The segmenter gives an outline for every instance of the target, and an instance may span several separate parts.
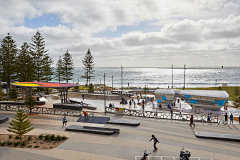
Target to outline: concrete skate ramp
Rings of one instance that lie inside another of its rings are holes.
[[[5,115],[0,115],[0,123],[3,123],[9,120],[9,117]]]
[[[108,121],[108,124],[113,124],[124,125],[135,126],[139,126],[140,124],[140,122],[139,121],[131,120],[116,119],[112,119]]]
[[[110,135],[117,133],[119,133],[119,129],[108,128],[100,127],[96,127],[84,126],[76,125],[73,125],[69,126],[65,129],[68,131],[86,132],[91,133],[101,134]]]
[[[79,122],[94,123],[102,124],[106,124],[110,119],[109,117],[104,117],[90,116],[89,117],[86,121],[84,116],[83,116],[81,117],[76,121]]]
[[[201,138],[216,139],[224,140],[233,141],[240,141],[240,135],[227,134],[211,133],[196,132],[196,134],[195,132],[196,137]]]

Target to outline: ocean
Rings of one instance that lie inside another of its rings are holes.
[[[222,86],[222,83],[228,83],[228,86],[240,86],[240,68],[187,68],[185,71],[185,88],[202,87],[215,87]],[[150,88],[167,88],[172,86],[172,68],[123,68],[123,86],[124,88],[128,87],[129,82],[129,87],[133,87],[142,88],[146,85]],[[104,84],[104,72],[106,76],[105,79],[105,85],[112,87],[112,75],[113,77],[113,87],[121,88],[121,67],[94,67],[95,73],[94,72],[95,79],[91,79],[91,83],[96,84]],[[173,68],[173,88],[182,88],[184,85],[184,68]],[[86,84],[86,80],[80,77],[85,73],[82,67],[75,67],[73,79],[70,83],[78,83],[82,85]]]

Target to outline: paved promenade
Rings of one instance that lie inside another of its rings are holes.
[[[62,127],[62,116],[48,115],[40,115],[28,117],[32,122],[35,129],[28,134],[36,134],[47,133],[64,135],[70,138],[55,149],[46,150],[14,148],[0,147],[0,160],[17,160],[21,159],[28,160],[79,160],[92,160],[96,159],[111,160],[122,160],[120,159],[134,160],[136,156],[142,156],[145,149],[151,152],[151,156],[172,156],[179,157],[179,153],[182,147],[191,152],[192,157],[205,157],[212,158],[215,160],[236,160],[240,159],[240,143],[236,142],[219,140],[205,139],[196,138],[194,134],[196,132],[204,132],[228,134],[240,134],[240,124],[229,125],[221,125],[206,123],[196,123],[195,129],[189,127],[189,122],[174,121],[168,120],[154,119],[135,117],[118,117],[112,114],[107,114],[108,117],[112,118],[131,119],[140,121],[140,126],[124,126],[120,125],[83,123],[77,122],[78,117],[67,117],[68,121],[68,125],[78,125],[100,126],[111,127],[120,129],[120,134],[110,135],[102,135],[87,133],[81,133],[65,131]],[[0,125],[0,134],[7,134],[6,128],[9,126],[9,123],[16,112],[12,112],[0,111],[0,115],[9,115],[9,121],[1,124]],[[149,142],[152,134],[156,136],[160,142],[157,146],[159,151],[153,153],[153,142]],[[95,114],[95,116],[104,116],[104,114]],[[151,159],[161,159],[156,157]]]

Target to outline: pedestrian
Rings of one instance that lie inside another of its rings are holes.
[[[109,105],[110,109],[112,106],[111,102]]]
[[[114,107],[114,102],[112,105],[113,109]]]
[[[154,140],[154,150],[152,151],[157,151],[158,148],[156,147],[156,143],[160,143],[159,142],[155,136],[153,134],[152,137],[150,140],[150,141],[153,140]]]
[[[228,123],[228,116],[226,112],[225,117],[225,123]]]
[[[182,109],[180,107],[179,114],[180,118],[181,116]]]
[[[84,94],[82,94],[82,97],[84,101]]]
[[[159,104],[159,108],[162,108],[161,103]]]
[[[172,107],[170,111],[171,113],[171,118],[172,120],[173,112]]]
[[[153,108],[155,108],[155,104],[153,102],[152,104]]]
[[[88,113],[85,111],[83,111],[84,116],[85,120],[90,119],[88,117]]]
[[[129,102],[129,108],[131,108],[131,104],[132,104],[130,99]]]
[[[64,116],[62,120],[63,126],[62,126],[63,128],[65,124],[66,127],[67,121],[66,116]]]
[[[240,123],[240,114],[239,116],[239,125]]]
[[[178,103],[180,102],[179,98],[177,99]]]
[[[207,119],[208,123],[211,119],[211,117],[208,113]]]
[[[139,102],[139,96],[137,96],[138,104]]]
[[[195,124],[193,122],[193,115],[191,115],[190,121],[190,125],[188,125],[192,127],[193,124],[195,128]]]
[[[144,112],[144,106],[145,108],[144,103],[144,99],[142,102],[142,108]]]
[[[136,108],[136,102],[134,100],[134,108]]]
[[[232,123],[233,125],[233,116],[231,112],[230,119],[230,125]]]

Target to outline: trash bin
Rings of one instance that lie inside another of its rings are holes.
[[[119,116],[123,116],[124,112],[124,109],[122,108],[117,108],[116,106],[115,111],[115,115]]]

